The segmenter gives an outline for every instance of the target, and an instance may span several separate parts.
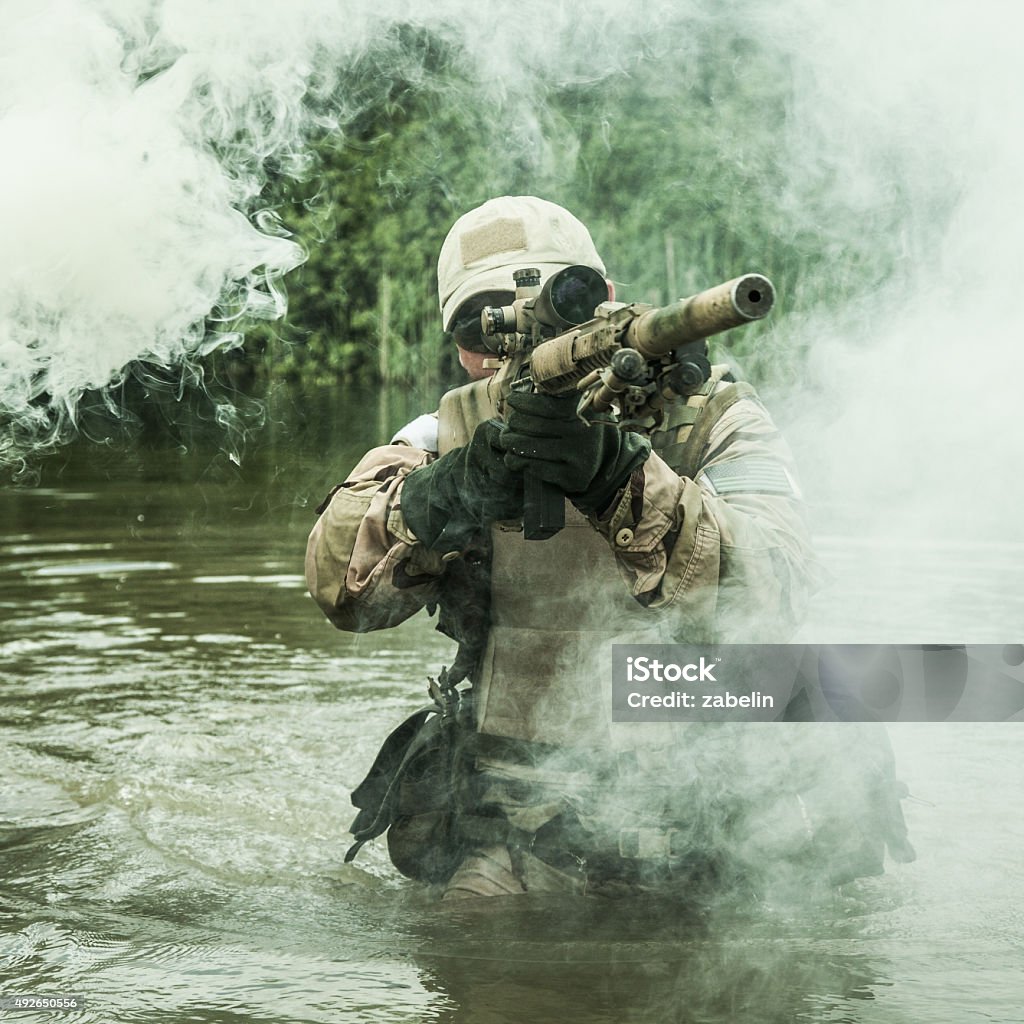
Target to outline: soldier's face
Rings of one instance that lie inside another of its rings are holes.
[[[488,377],[494,373],[494,369],[485,369],[483,364],[486,359],[493,357],[494,353],[489,350],[480,325],[480,316],[484,307],[493,305],[502,306],[512,302],[515,296],[513,291],[491,291],[476,294],[461,305],[455,316],[449,333],[457,347],[460,365],[467,371],[471,380],[478,380]]]
[[[459,363],[466,371],[471,381],[487,378],[495,372],[495,368],[486,368],[482,365],[486,359],[493,358],[492,354],[484,352],[474,352],[458,347]]]

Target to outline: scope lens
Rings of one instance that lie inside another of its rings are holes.
[[[557,316],[567,323],[573,325],[579,325],[591,319],[597,306],[608,299],[608,287],[603,275],[594,269],[583,265],[575,265],[558,272],[552,280],[550,295],[551,306]]]

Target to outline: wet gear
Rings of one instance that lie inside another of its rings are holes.
[[[527,471],[557,488],[583,511],[600,511],[606,508],[616,493],[651,454],[651,444],[646,438],[634,432],[619,430],[613,423],[597,420],[588,422],[578,417],[576,396],[554,396],[513,391],[508,398],[507,428],[497,441],[505,451],[505,465],[512,471]]]
[[[469,701],[451,682],[445,669],[437,681],[430,680],[430,693],[435,703],[419,710],[400,724],[386,739],[365,778],[351,795],[352,803],[360,810],[349,829],[355,840],[345,855],[345,863],[351,862],[365,843],[387,831],[389,855],[396,868],[408,877],[432,883],[447,881],[468,851],[455,828],[459,780],[466,772],[458,765],[462,738],[471,731]]]

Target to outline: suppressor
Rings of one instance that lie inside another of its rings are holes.
[[[774,288],[767,278],[758,274],[747,274],[666,306],[642,313],[628,328],[625,344],[648,358],[658,358],[685,344],[700,340],[766,316],[774,304]]]

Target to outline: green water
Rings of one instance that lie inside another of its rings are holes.
[[[312,402],[282,394],[270,402],[271,421],[236,463],[205,440],[167,449],[78,448],[46,463],[38,487],[4,490],[0,505],[0,995],[82,995],[88,1008],[73,1015],[7,1012],[5,1019],[156,1022],[555,1021],[1011,1021],[1024,1019],[1024,822],[1024,725],[903,725],[892,731],[901,773],[920,800],[905,806],[919,860],[813,901],[702,911],[662,903],[513,899],[452,911],[394,873],[379,842],[345,866],[348,797],[387,730],[423,701],[425,677],[451,658],[452,647],[422,615],[389,632],[354,637],[333,631],[305,593],[301,576],[304,545],[316,503],[366,449],[420,410],[413,396],[392,396],[387,405],[328,395]],[[1018,555],[997,549],[901,551],[887,586],[894,598],[870,600],[859,542],[833,533],[822,550],[840,586],[818,606],[808,632],[872,632],[872,640],[907,639],[905,630],[960,628],[929,577],[956,565],[984,628],[962,640],[1018,641],[1006,631],[1023,620]]]

